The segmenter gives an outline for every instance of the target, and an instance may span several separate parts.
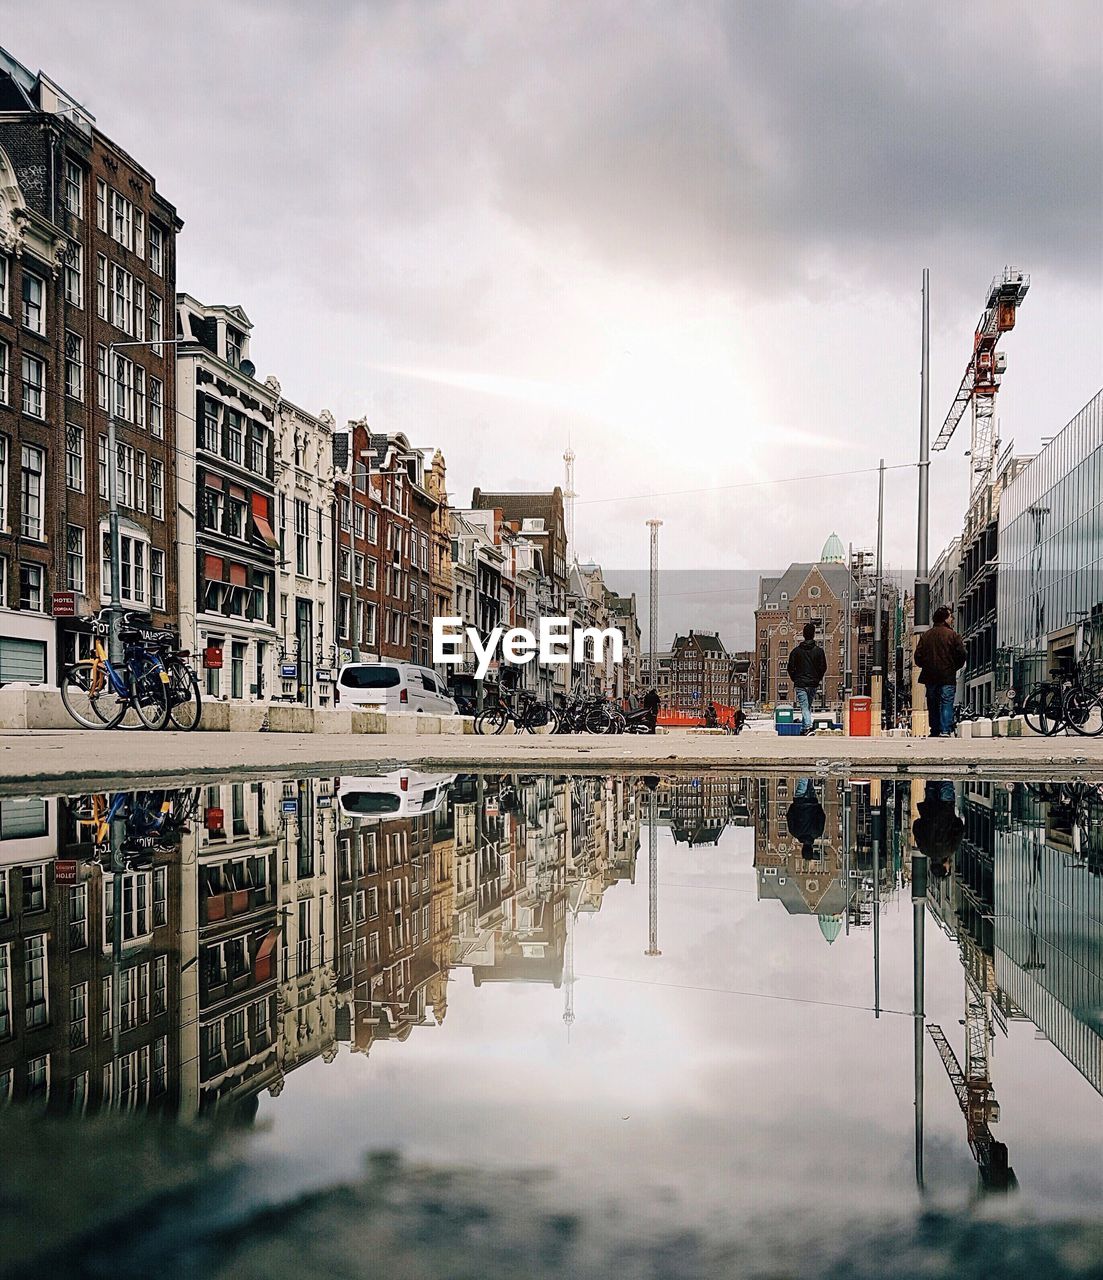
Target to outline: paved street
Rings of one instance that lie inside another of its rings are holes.
[[[77,730],[0,734],[0,790],[10,794],[26,790],[141,779],[164,786],[185,776],[226,778],[230,774],[310,774],[384,772],[406,765],[451,772],[479,769],[663,772],[730,769],[748,772],[831,770],[866,776],[913,772],[927,776],[956,776],[967,772],[994,778],[1033,775],[1103,779],[1103,742],[1081,738],[986,740],[848,739],[834,736],[794,740],[760,732],[733,737],[699,735],[673,731],[656,737],[595,735],[474,737],[382,735],[96,733]]]

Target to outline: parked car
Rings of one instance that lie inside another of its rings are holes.
[[[370,777],[342,777],[338,779],[337,796],[338,806],[343,813],[360,818],[393,818],[422,816],[434,812],[444,801],[457,775],[424,773],[408,770],[400,770],[388,774]]]
[[[407,712],[452,715],[458,714],[458,707],[439,676],[430,668],[397,661],[353,662],[344,664],[338,673],[337,688],[340,704],[357,707],[377,707],[389,712]]]

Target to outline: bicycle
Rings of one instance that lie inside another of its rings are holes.
[[[538,700],[534,694],[526,690],[520,690],[514,699],[508,698],[476,715],[473,728],[476,734],[502,734],[508,724],[513,723],[517,732],[535,733],[539,732],[556,733],[560,718],[553,707]]]
[[[1092,669],[1089,664],[1077,663],[1070,676],[1057,667],[1052,670],[1050,680],[1038,682],[1023,702],[1023,718],[1033,732],[1046,736],[1053,736],[1063,728],[1084,736],[1103,736],[1103,695],[1097,686],[1088,684],[1087,680]]]
[[[60,684],[61,697],[66,710],[79,725],[94,729],[118,727],[130,711],[134,712],[140,725],[152,729],[162,728],[169,716],[169,686],[172,680],[158,652],[143,635],[143,629],[124,624],[120,634],[124,649],[123,666],[118,670],[108,657],[104,641],[110,625],[100,617],[90,623],[94,640],[92,657],[75,661],[63,674]]]

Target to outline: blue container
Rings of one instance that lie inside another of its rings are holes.
[[[777,723],[775,726],[778,736],[800,736],[803,731],[803,723]]]

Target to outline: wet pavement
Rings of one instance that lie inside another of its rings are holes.
[[[670,1276],[1103,1276],[1103,1164],[1103,793],[1090,783],[817,777],[477,775],[427,772],[419,766],[380,776],[272,780],[0,801],[0,1131],[4,1152],[0,1269],[5,1275]]]

